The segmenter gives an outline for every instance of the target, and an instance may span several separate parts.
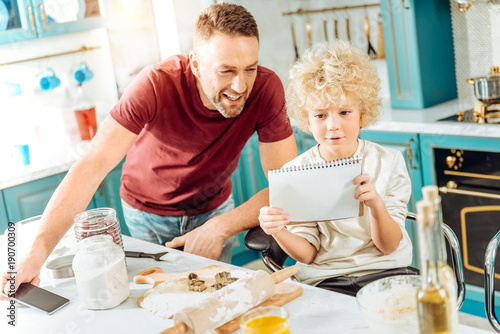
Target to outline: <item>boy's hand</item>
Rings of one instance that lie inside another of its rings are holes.
[[[284,214],[283,210],[275,208],[265,206],[260,209],[260,213],[259,218],[260,225],[264,232],[269,235],[273,235],[279,232],[289,223],[289,219],[288,215]]]
[[[355,191],[355,198],[369,207],[373,208],[380,205],[385,205],[382,199],[371,182],[369,174],[363,173],[355,178],[353,181],[353,185],[359,185]]]

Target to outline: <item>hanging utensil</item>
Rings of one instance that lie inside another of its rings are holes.
[[[335,39],[339,39],[338,28],[338,21],[336,18],[334,21],[334,33]]]
[[[312,34],[311,30],[312,30],[311,24],[308,20],[305,25],[306,32],[307,34],[307,39],[310,47],[311,45],[312,47]]]
[[[370,59],[375,59],[377,54],[371,43],[370,38],[370,24],[368,16],[365,16],[364,22],[365,34],[367,39],[368,45],[367,52],[370,57]]]
[[[294,50],[295,56],[295,60],[299,59],[299,54],[296,39],[295,31],[293,21],[291,24],[291,28],[292,38]]]
[[[346,18],[346,30],[347,38],[349,42],[351,41],[350,28],[350,22],[349,18]]]
[[[385,59],[386,57],[385,52],[385,48],[383,30],[383,26],[382,17],[381,13],[378,14],[377,29],[377,59]]]
[[[328,43],[329,39],[328,41],[327,25],[327,21],[325,20],[323,20],[323,27],[324,29],[325,41],[327,41]]]

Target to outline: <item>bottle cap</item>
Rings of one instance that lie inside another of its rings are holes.
[[[439,196],[438,187],[434,185],[430,185],[422,187],[421,192],[422,190],[422,195],[425,200],[434,201],[439,198]]]
[[[431,226],[434,222],[435,214],[434,208],[434,204],[430,201],[426,199],[422,199],[416,203],[417,209],[417,221],[425,227]]]

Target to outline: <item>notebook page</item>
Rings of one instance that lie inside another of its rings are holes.
[[[328,220],[338,219],[358,216],[360,204],[354,197],[356,186],[352,184],[353,179],[361,174],[361,160],[356,157],[348,159],[314,165],[292,167],[269,171],[268,177],[269,181],[270,205],[284,210],[284,213],[288,214],[290,222],[298,222]]]

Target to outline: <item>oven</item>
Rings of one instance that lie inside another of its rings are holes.
[[[500,153],[468,150],[443,148],[434,148],[436,179],[442,201],[442,208],[443,220],[456,234],[460,242],[463,260],[465,283],[484,288],[484,258],[486,249],[490,240],[500,229]],[[497,261],[495,269],[495,290],[500,290],[500,261]]]

